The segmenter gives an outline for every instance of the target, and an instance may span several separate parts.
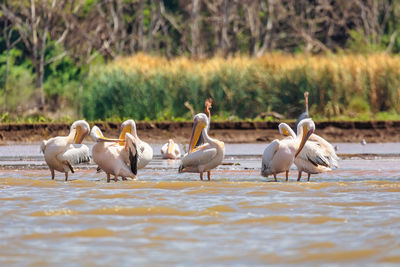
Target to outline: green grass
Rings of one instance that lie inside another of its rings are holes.
[[[331,118],[320,116],[312,116],[313,120],[317,122],[324,122],[333,121],[337,122],[360,121],[400,121],[400,114],[385,112],[380,112],[373,115],[366,114],[354,116],[349,116],[343,115]],[[71,124],[76,120],[68,116],[60,118],[54,119],[44,116],[16,117],[10,117],[8,113],[0,114],[0,123],[26,123],[30,124],[45,123],[62,123]],[[247,118],[243,119],[233,116],[224,116],[212,115],[212,122],[220,122],[233,121],[237,122],[241,121],[254,122],[280,121],[289,122],[295,122],[296,119],[286,119],[279,120],[273,117],[257,118]],[[171,117],[167,119],[163,118],[155,120],[137,120],[132,117],[136,122],[151,122],[191,122],[193,118]],[[103,120],[88,120],[88,122],[93,123],[109,122],[112,123],[121,123],[126,120],[132,118],[130,117],[121,118],[117,117],[110,118],[107,118]]]
[[[386,54],[356,55],[331,55],[319,56],[270,54],[258,59],[239,57],[225,59],[217,58],[199,61],[180,58],[168,61],[164,58],[151,57],[142,55],[123,59],[105,67],[97,69],[86,81],[81,104],[83,116],[90,120],[116,118],[133,118],[146,121],[163,120],[191,120],[191,114],[183,103],[189,102],[196,112],[202,112],[204,108],[204,100],[210,96],[213,100],[213,115],[224,120],[257,120],[261,113],[271,111],[277,112],[290,119],[294,119],[304,111],[304,92],[309,91],[310,114],[315,114],[314,118],[324,120],[366,120],[372,115],[381,118],[396,118],[400,110],[400,57]]]
[[[35,98],[31,89],[15,90],[14,94],[9,93],[9,112],[2,115],[0,122],[23,121],[36,122],[67,121],[79,118],[85,118],[90,121],[122,121],[128,118],[132,118],[138,121],[191,121],[193,115],[183,103],[188,102],[196,113],[204,111],[204,99],[211,97],[213,101],[212,115],[214,121],[232,120],[237,121],[247,120],[251,121],[274,120],[273,118],[260,119],[260,114],[273,111],[282,114],[286,120],[295,120],[304,110],[304,92],[309,91],[310,113],[316,121],[333,120],[337,121],[374,120],[399,120],[400,110],[400,56],[380,53],[363,55],[343,54],[332,54],[313,56],[304,54],[292,55],[280,53],[272,53],[259,58],[240,56],[229,58],[214,58],[203,60],[193,60],[185,57],[168,60],[162,57],[152,57],[144,54],[119,59],[107,65],[99,65],[93,68],[89,76],[83,80],[81,85],[75,81],[80,77],[76,70],[63,71],[72,65],[68,62],[53,71],[59,78],[48,80],[45,86],[50,113],[24,117],[24,112],[18,112],[35,104]],[[16,74],[11,80],[17,89],[32,79],[20,79]],[[4,99],[0,92],[0,107]],[[13,73],[24,73],[28,70],[19,72],[14,68]],[[15,93],[21,91],[25,98]]]

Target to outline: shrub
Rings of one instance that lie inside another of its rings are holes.
[[[310,110],[313,116],[328,117],[346,115],[346,112],[365,114],[370,112],[400,111],[400,69],[400,57],[377,53],[366,55],[326,55],[322,56],[271,54],[255,59],[246,57],[218,58],[197,61],[184,58],[178,58],[171,60],[143,55],[117,60],[109,65],[93,72],[86,83],[83,103],[85,116],[89,119],[104,119],[114,117],[122,118],[131,117],[140,120],[190,118],[190,111],[183,105],[187,100],[194,108],[196,112],[203,112],[205,98],[212,97],[214,101],[212,112],[217,117],[255,118],[261,113],[267,111],[279,112],[290,118],[295,118],[304,111],[304,103],[303,92],[309,91]]]

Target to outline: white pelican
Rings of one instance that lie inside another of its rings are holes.
[[[162,157],[165,159],[176,159],[181,157],[181,152],[178,144],[177,144],[171,139],[169,139],[167,143],[162,146],[161,151]]]
[[[291,137],[280,140],[276,139],[269,144],[264,151],[262,158],[261,175],[267,177],[273,173],[275,181],[277,181],[276,175],[281,172],[286,172],[286,181],[288,180],[288,176],[290,167],[293,163],[294,159],[299,155],[308,139],[315,129],[315,123],[310,119],[305,119],[300,122],[298,126],[298,130],[303,132],[299,135],[295,138]],[[300,135],[302,137],[300,140]]]
[[[185,172],[200,173],[200,179],[203,180],[203,172],[207,172],[209,181],[211,176],[210,171],[221,163],[224,157],[225,151],[225,147],[223,142],[209,137],[207,131],[207,127],[209,123],[207,116],[203,113],[198,113],[200,114],[195,115],[194,120],[193,130],[190,141],[189,148],[189,152],[182,158],[182,162],[179,168],[179,173]],[[201,133],[204,138],[205,144],[195,148],[195,144],[196,144],[200,136]]]
[[[136,141],[137,148],[138,158],[137,168],[140,169],[144,168],[152,159],[153,155],[153,150],[151,146],[147,143],[143,141],[137,136],[136,125],[134,120],[130,119],[131,120],[127,120],[121,124],[121,131],[119,139],[125,140],[125,137],[126,133],[130,133],[134,138]],[[123,145],[123,142],[119,144]]]
[[[45,158],[46,163],[49,167],[53,180],[55,177],[55,170],[65,173],[65,181],[68,181],[68,173],[70,169],[73,174],[74,172],[72,165],[90,161],[88,146],[82,144],[83,140],[90,131],[90,126],[85,120],[78,120],[73,123],[68,136],[59,136],[42,141],[40,148]]]
[[[207,131],[211,130],[210,129],[211,119],[211,115],[210,110],[212,107],[212,100],[213,99],[209,98],[207,100],[206,98],[204,105],[205,103],[205,114],[206,114],[208,118],[208,122]],[[202,135],[203,134],[201,134],[195,146],[195,147],[202,146],[200,145],[204,144],[204,139]]]
[[[302,172],[305,171],[308,175],[308,182],[310,179],[311,174],[315,174],[323,172],[330,171],[332,167],[338,167],[338,158],[332,145],[324,139],[316,134],[312,134],[303,149],[295,159],[294,163],[298,169],[299,172],[297,181],[300,181]],[[279,126],[280,133],[284,135],[294,139],[296,135],[292,129],[285,123],[281,123]],[[304,128],[298,128],[299,137],[303,134]]]
[[[137,158],[136,139],[129,133],[125,133],[125,140],[105,138],[100,129],[95,125],[90,132],[90,136],[97,142],[92,149],[92,156],[94,161],[100,168],[106,172],[107,176],[107,182],[110,182],[110,174],[114,175],[115,182],[120,175],[124,181],[128,177],[135,179],[137,172]],[[124,145],[118,143],[123,141]]]

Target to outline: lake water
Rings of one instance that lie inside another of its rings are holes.
[[[194,265],[242,265],[287,264],[318,265],[322,264],[371,265],[400,265],[400,257],[400,143],[389,144],[337,144],[338,153],[345,155],[339,163],[341,168],[327,173],[311,176],[311,182],[296,182],[297,175],[294,166],[290,176],[290,182],[284,182],[284,173],[278,176],[278,183],[260,176],[261,155],[266,144],[227,144],[227,155],[223,165],[212,171],[212,181],[199,181],[199,174],[177,174],[178,161],[162,160],[159,156],[159,145],[154,145],[156,157],[145,169],[139,171],[137,180],[106,183],[106,174],[96,172],[94,164],[85,165],[70,176],[70,181],[64,183],[64,175],[58,172],[53,182],[36,145],[0,147],[0,201],[0,266],[44,266],[65,265],[71,266]]]

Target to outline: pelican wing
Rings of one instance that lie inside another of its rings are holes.
[[[185,166],[196,166],[208,163],[211,159],[215,157],[217,153],[217,149],[215,148],[208,148],[208,146],[205,146],[201,149],[199,149],[193,152],[188,154],[183,158],[182,159],[182,165]]]
[[[161,149],[161,153],[164,154],[166,154],[168,149],[168,143],[167,143],[163,145]]]
[[[47,140],[43,140],[45,141],[42,141],[40,148],[40,150],[44,155],[46,147],[48,141]]]
[[[136,140],[131,134],[127,133],[126,132],[125,139],[125,144],[124,149],[127,153],[129,160],[130,168],[133,174],[137,175],[137,170],[138,156],[137,149]]]
[[[64,152],[57,155],[57,159],[63,162],[67,162],[70,164],[78,164],[91,161],[90,160],[89,152],[89,148],[86,145],[80,144],[70,144],[68,147]]]
[[[174,149],[175,154],[178,158],[179,157],[181,156],[181,152],[179,146],[180,145],[175,144]]]
[[[299,171],[304,171],[311,174],[315,174],[323,172],[329,171],[332,169],[328,166],[319,164],[311,158],[304,158],[300,156],[300,153],[297,158],[295,160],[295,164]]]
[[[304,147],[302,151],[299,153],[298,158],[309,162],[316,167],[321,166],[329,168],[331,167],[331,165],[329,161],[325,156],[324,154],[324,150],[322,149],[318,143],[309,141]]]
[[[262,159],[262,163],[263,167],[265,164],[265,168],[269,168],[269,164],[272,160],[274,156],[278,150],[280,145],[280,141],[277,139],[276,139],[270,143],[265,149],[263,153]]]
[[[320,148],[321,153],[325,158],[328,162],[329,166],[336,167],[337,169],[338,165],[338,162],[337,162],[339,158],[338,158],[334,149],[332,145],[324,139],[321,137],[315,134],[314,134],[310,136],[310,141],[313,141],[317,143]]]
[[[139,159],[137,160],[145,162],[145,165],[152,160],[153,156],[153,150],[151,146],[147,143],[143,141],[140,141],[140,144],[138,144],[138,150],[140,150],[139,157]]]

